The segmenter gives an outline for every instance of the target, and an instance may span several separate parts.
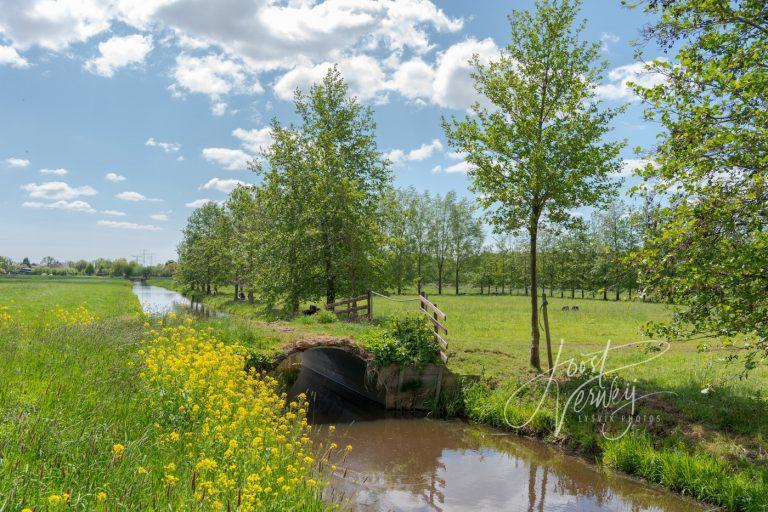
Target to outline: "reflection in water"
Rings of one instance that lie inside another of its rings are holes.
[[[704,510],[700,505],[671,493],[620,475],[605,474],[586,462],[540,442],[457,421],[444,421],[424,419],[386,419],[338,426],[333,436],[339,444],[353,444],[354,450],[332,479],[333,500],[350,502],[352,510],[377,511],[401,510],[406,511],[477,511],[482,510],[537,511],[567,510],[590,511],[687,511]],[[317,437],[327,436],[327,429],[318,426]]]
[[[200,303],[193,302],[178,292],[140,282],[134,282],[132,289],[134,293],[139,299],[142,309],[145,313],[152,314],[164,315],[171,312],[191,312],[198,315],[206,316],[211,313]]]

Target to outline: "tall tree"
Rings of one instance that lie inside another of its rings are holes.
[[[374,252],[381,240],[381,232],[377,217],[380,198],[388,190],[391,180],[388,163],[377,148],[372,109],[361,105],[356,98],[348,96],[348,87],[335,66],[328,70],[322,81],[312,86],[307,94],[296,90],[295,107],[301,124],[284,126],[275,119],[272,124],[274,143],[265,153],[266,163],[254,162],[253,167],[263,178],[263,199],[270,205],[266,208],[285,221],[274,226],[278,229],[273,240],[279,239],[289,247],[288,261],[272,260],[275,265],[289,268],[287,301],[291,310],[297,310],[300,299],[310,299],[322,294],[327,302],[333,302],[340,293],[358,293],[371,278],[376,264]],[[300,261],[295,258],[301,252]]]
[[[438,295],[442,294],[445,269],[445,265],[448,260],[451,248],[450,229],[450,216],[456,205],[456,195],[454,191],[450,191],[444,197],[437,193],[427,207],[430,216],[429,221],[429,248],[437,270],[438,286]]]
[[[513,231],[526,230],[530,241],[531,329],[531,365],[540,370],[536,253],[539,227],[542,221],[564,222],[575,207],[602,203],[615,187],[608,175],[620,169],[619,153],[624,143],[603,140],[618,109],[602,109],[595,96],[595,86],[601,78],[606,65],[598,63],[601,45],[581,41],[584,23],[575,24],[580,2],[568,0],[538,0],[533,12],[516,10],[510,15],[511,41],[496,60],[482,65],[477,56],[473,59],[475,87],[493,106],[488,108],[478,102],[472,108],[473,115],[461,121],[443,119],[443,125],[450,144],[467,155],[466,159],[471,165],[472,188],[479,194],[492,222],[502,230]]]
[[[451,202],[448,214],[448,229],[449,249],[454,269],[455,294],[459,295],[460,279],[461,273],[467,261],[479,251],[482,245],[483,237],[482,222],[474,217],[474,209],[471,203],[466,199]]]
[[[656,162],[641,171],[648,182],[646,187],[665,197],[649,223],[644,250],[637,256],[645,286],[681,306],[671,322],[655,330],[671,338],[692,336],[747,337],[747,368],[752,368],[768,355],[768,143],[768,4],[763,0],[680,0],[639,2],[659,20],[645,31],[646,39],[658,41],[663,48],[677,48],[675,60],[652,62],[649,70],[665,77],[655,88],[635,87],[647,105],[647,117],[659,121],[663,129],[658,144],[648,156]]]
[[[429,251],[430,234],[430,212],[428,206],[431,202],[431,198],[427,190],[422,194],[418,194],[412,187],[408,192],[408,200],[406,209],[407,213],[406,220],[409,239],[412,245],[412,251],[415,262],[415,280],[417,288],[417,293],[421,295],[423,282],[425,274]]]

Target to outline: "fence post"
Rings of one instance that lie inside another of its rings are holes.
[[[552,354],[550,332],[549,328],[547,308],[548,304],[546,294],[543,294],[542,309],[545,332],[547,352],[548,363],[550,374],[553,372],[553,359]]]
[[[373,315],[372,316],[373,299],[372,290],[368,288],[367,292],[368,300],[368,313],[369,321],[372,321]]]

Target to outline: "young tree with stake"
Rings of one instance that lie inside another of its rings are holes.
[[[573,209],[587,205],[599,205],[609,198],[616,186],[610,175],[620,170],[619,154],[625,143],[605,140],[611,121],[621,110],[602,108],[595,95],[595,86],[601,79],[606,64],[598,62],[600,44],[581,41],[584,23],[576,23],[580,2],[569,0],[539,0],[533,12],[517,10],[510,15],[511,41],[495,61],[482,65],[477,55],[473,59],[475,88],[488,102],[473,105],[471,115],[462,120],[444,119],[443,126],[450,144],[457,150],[467,154],[466,161],[471,164],[472,189],[478,193],[492,223],[502,231],[527,231],[530,241],[529,263],[531,294],[531,342],[530,365],[540,370],[536,253],[539,228],[542,222],[567,222]]]

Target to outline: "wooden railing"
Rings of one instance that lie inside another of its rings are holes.
[[[439,351],[440,357],[444,364],[447,364],[448,358],[447,354],[448,350],[448,344],[445,338],[441,334],[447,337],[448,333],[447,328],[441,322],[447,322],[447,315],[439,309],[436,304],[429,301],[423,291],[419,297],[420,310],[430,319],[433,326],[433,334],[440,348]]]
[[[335,314],[340,320],[347,321],[357,321],[366,319],[370,321],[372,317],[372,295],[370,289],[366,294],[355,297],[343,299],[332,303],[326,304],[325,308]],[[361,306],[357,304],[362,303]]]

